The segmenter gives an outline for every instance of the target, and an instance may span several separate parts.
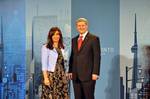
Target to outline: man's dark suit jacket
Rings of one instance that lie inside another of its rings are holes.
[[[94,35],[93,35],[89,33],[88,33],[85,38],[83,42],[79,51],[78,50],[78,43],[77,45],[79,35],[72,39],[72,48],[69,64],[69,73],[72,73],[73,75],[73,80],[74,80],[78,77],[79,80],[83,81],[87,81],[92,80],[92,74],[96,74],[99,75],[100,69],[101,52],[100,47],[100,43],[99,38]]]

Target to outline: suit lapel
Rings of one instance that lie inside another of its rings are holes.
[[[75,39],[75,51],[78,52],[78,40],[79,34]]]

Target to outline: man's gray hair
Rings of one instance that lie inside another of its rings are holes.
[[[85,22],[88,26],[88,20],[85,18],[79,18],[76,20],[76,24],[79,22]]]

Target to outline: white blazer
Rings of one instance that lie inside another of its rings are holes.
[[[41,57],[42,67],[42,71],[49,71],[54,72],[57,60],[58,56],[58,54],[55,48],[52,50],[48,49],[46,46],[46,44],[42,46],[41,53]],[[64,57],[64,49],[61,49],[63,55]]]

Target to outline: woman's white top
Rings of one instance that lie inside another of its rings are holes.
[[[42,46],[41,53],[41,57],[42,67],[42,71],[49,71],[54,72],[57,60],[58,56],[58,54],[55,48],[52,50],[48,49],[46,46],[46,44]],[[61,49],[61,50],[64,57],[64,51],[65,50]]]

